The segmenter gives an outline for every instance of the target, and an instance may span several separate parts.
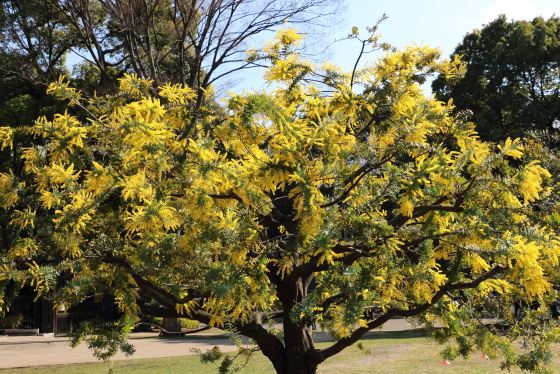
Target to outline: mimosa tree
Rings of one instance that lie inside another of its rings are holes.
[[[500,146],[479,141],[471,124],[449,114],[453,106],[425,97],[417,83],[436,71],[451,77],[460,75],[464,66],[458,61],[439,60],[439,50],[416,46],[398,52],[378,43],[375,35],[363,40],[363,44],[386,50],[383,58],[349,74],[329,63],[317,67],[293,52],[301,37],[294,29],[281,31],[261,52],[252,52],[249,58],[270,61],[265,80],[278,87],[272,91],[232,95],[221,110],[209,109],[195,122],[187,109],[194,96],[192,89],[170,84],[157,88],[157,97],[149,96],[151,82],[131,75],[121,79],[118,95],[85,99],[62,79],[49,87],[51,93],[86,111],[88,121],[81,122],[67,113],[39,119],[31,130],[41,144],[25,149],[12,170],[0,174],[0,207],[11,219],[10,227],[4,227],[0,277],[30,284],[42,295],[48,295],[62,278],[67,283],[54,294],[57,305],[72,305],[92,294],[111,293],[125,314],[191,318],[221,328],[229,327],[252,339],[279,373],[316,373],[319,364],[358,341],[367,332],[398,316],[421,318],[428,327],[438,318],[447,329],[437,337],[458,336],[461,354],[478,347],[494,357],[504,354],[506,367],[516,364],[535,371],[546,358],[535,353],[530,361],[513,355],[507,339],[474,322],[475,310],[490,294],[515,294],[528,300],[544,300],[554,294],[551,278],[559,261],[560,247],[552,229],[543,224],[533,224],[532,202],[549,194],[550,173],[525,150],[536,145],[509,139]],[[311,328],[313,320],[332,333],[336,340],[326,349],[316,349]],[[552,324],[539,330],[541,349],[559,333]],[[10,148],[14,132],[27,130],[0,128],[0,146]],[[283,337],[270,332],[266,322],[270,317],[282,317]],[[364,307],[378,305],[382,313],[373,319],[364,318]],[[449,348],[448,356],[457,356],[457,351]]]

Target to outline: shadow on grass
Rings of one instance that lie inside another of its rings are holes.
[[[419,328],[417,329],[413,329],[398,331],[381,331],[373,330],[365,334],[360,340],[364,340],[400,339],[421,338],[429,337],[429,333],[424,328]],[[221,334],[195,335],[181,337],[148,337],[148,339],[169,340],[210,340],[227,339],[231,337],[231,335],[227,333]],[[327,341],[333,339],[328,332],[315,330],[316,338],[320,338],[321,335],[325,335],[322,340],[328,337]],[[147,338],[139,338],[143,340]]]
[[[201,335],[192,335],[183,337],[177,336],[179,337],[169,337],[171,336],[165,337],[155,337],[155,339],[162,340],[216,340],[222,340],[230,338],[230,334],[225,333],[223,334]]]
[[[371,340],[394,339],[402,339],[421,338],[425,338],[429,336],[428,331],[422,328],[414,329],[398,331],[372,331],[363,336],[360,340]]]

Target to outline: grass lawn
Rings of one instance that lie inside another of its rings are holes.
[[[480,358],[481,354],[474,354],[467,360],[460,359],[452,362],[451,365],[442,365],[442,359],[437,353],[443,348],[425,338],[420,330],[409,330],[392,332],[377,332],[365,336],[362,342],[365,348],[372,351],[368,356],[354,347],[349,348],[338,355],[331,358],[319,366],[318,373],[323,374],[347,373],[352,374],[401,374],[405,373],[422,374],[480,374],[503,373],[499,368],[499,362]],[[175,373],[202,374],[218,373],[212,366],[201,365],[197,356],[183,356],[165,358],[116,361],[110,364],[102,363],[72,364],[0,370],[0,374],[42,374],[53,373],[76,374],[106,374],[111,364],[115,374],[126,374],[130,373],[141,374],[171,374]],[[266,358],[259,354],[254,357],[249,366],[242,373],[247,374],[274,373],[272,366]],[[560,373],[560,362],[553,362],[552,371]],[[331,343],[317,343],[318,348],[324,348]],[[560,353],[560,346],[553,352],[556,358]],[[514,370],[509,373],[522,374],[520,370]]]

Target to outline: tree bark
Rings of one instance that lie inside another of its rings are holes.
[[[164,318],[163,321],[163,328],[169,332],[182,332],[181,328],[182,328],[180,319],[178,318]]]
[[[315,374],[318,366],[318,362],[310,359],[315,351],[311,327],[311,321],[308,317],[300,318],[297,322],[292,322],[290,318],[291,312],[295,306],[303,300],[307,293],[307,286],[309,285],[304,283],[300,277],[297,281],[291,284],[284,284],[287,298],[280,298],[283,305],[284,312],[283,317],[284,344],[286,355],[286,371],[278,374]]]
[[[305,319],[295,323],[291,322],[287,315],[284,319],[284,342],[286,349],[287,368],[286,372],[281,374],[315,374],[318,366],[309,360],[310,354],[315,351],[314,345],[311,332],[311,326],[305,323]]]

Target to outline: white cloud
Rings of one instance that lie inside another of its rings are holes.
[[[488,23],[495,19],[499,14],[506,14],[508,19],[523,20],[531,20],[539,15],[538,8],[529,1],[521,0],[497,0],[495,4],[489,7],[483,8],[480,13],[482,17],[481,22],[484,23]]]

